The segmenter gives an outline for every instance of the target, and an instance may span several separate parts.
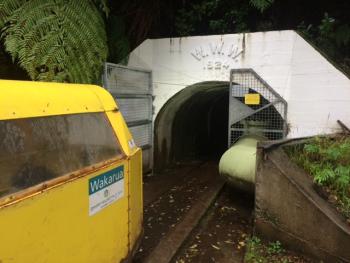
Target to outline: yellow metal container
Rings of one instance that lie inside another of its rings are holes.
[[[49,83],[0,80],[0,159],[0,263],[114,263],[129,259],[132,254],[142,233],[142,173],[141,150],[135,145],[123,118],[112,96],[105,90],[97,86],[85,85]]]

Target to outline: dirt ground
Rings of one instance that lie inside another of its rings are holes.
[[[253,196],[237,191],[232,191],[231,187],[226,186],[212,207],[208,211],[206,215],[179,252],[172,263],[197,262],[220,262],[235,263],[243,261],[245,250],[245,241],[252,231],[251,224],[252,217],[251,213],[253,208]]]
[[[234,263],[244,262],[244,258],[247,248],[247,241],[252,235],[252,213],[254,206],[254,196],[237,190],[226,185],[203,217],[182,245],[171,262],[176,263],[204,263],[211,262]],[[182,166],[157,177],[146,179],[145,185],[144,236],[141,245],[134,258],[134,263],[142,263],[157,245],[162,238],[172,231],[199,199],[201,195],[205,194],[214,180],[213,175],[217,168],[216,163],[195,163],[188,165]],[[310,262],[286,250],[283,255],[289,260],[280,262]],[[248,261],[251,262],[270,262],[267,257],[266,261]]]
[[[134,258],[134,263],[142,262],[155,247],[159,243],[160,239],[173,229],[176,225],[191,208],[202,193],[208,189],[210,183],[213,179],[212,174],[208,171],[216,165],[209,162],[201,165],[191,166],[187,169],[181,168],[183,172],[182,174],[172,172],[168,172],[170,176],[177,178],[169,190],[163,193],[147,205],[144,210],[144,236],[140,247]],[[146,186],[149,188],[146,192],[151,193],[157,190],[152,188],[152,186]]]

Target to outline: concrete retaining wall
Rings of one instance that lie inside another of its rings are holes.
[[[320,197],[313,188],[313,182],[303,169],[299,168],[296,164],[292,163],[284,152],[282,146],[276,147],[271,147],[265,144],[259,146],[256,182],[255,213],[255,231],[271,240],[278,240],[288,247],[324,261],[325,262],[350,262],[350,225],[346,223],[345,219],[325,200]]]

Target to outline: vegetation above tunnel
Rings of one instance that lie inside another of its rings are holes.
[[[125,62],[129,52],[147,38],[173,37],[193,35],[203,35],[293,29],[298,31],[342,67],[346,72],[350,74],[350,25],[348,19],[349,1],[343,0],[330,1],[274,0],[197,0],[193,1],[157,0],[81,0],[77,1],[51,0],[2,0],[0,4],[0,28],[1,32],[0,51],[0,78],[22,79],[29,78],[37,80],[98,83],[104,60],[115,63]],[[21,71],[19,67],[26,71]]]

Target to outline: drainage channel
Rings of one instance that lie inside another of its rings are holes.
[[[159,263],[178,262],[210,262],[211,257],[214,262],[241,262],[245,250],[240,244],[251,231],[250,222],[253,200],[248,198],[242,198],[241,194],[232,195],[218,174],[217,164],[213,162],[208,162],[176,169],[166,177],[153,178],[151,182],[145,182],[145,193],[144,236],[140,247],[134,258],[134,262],[155,262]],[[155,197],[157,190],[159,195]],[[236,203],[231,202],[236,199]],[[230,257],[230,261],[225,260]]]

